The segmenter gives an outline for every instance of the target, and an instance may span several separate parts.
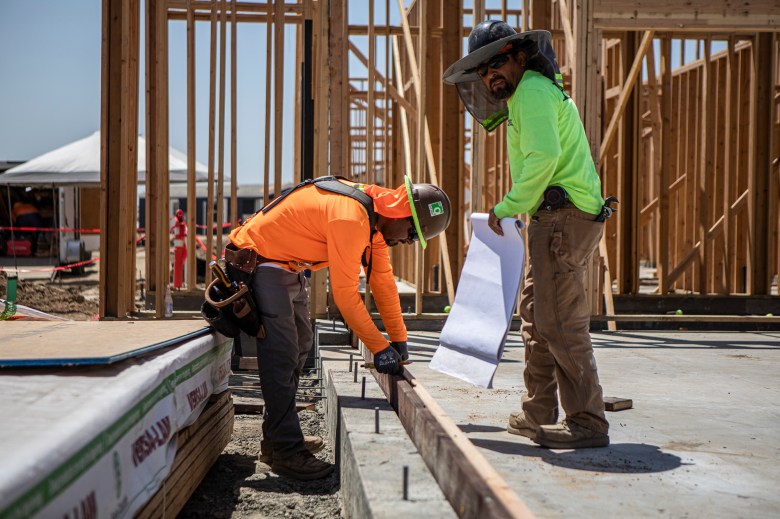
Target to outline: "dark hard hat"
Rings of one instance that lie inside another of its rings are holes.
[[[507,52],[516,48],[524,40],[538,38],[542,32],[549,35],[546,31],[529,31],[522,33],[518,33],[506,22],[499,20],[487,20],[478,24],[471,32],[468,38],[468,54],[449,67],[443,76],[444,83],[455,84],[466,82],[476,81],[480,79],[476,72],[477,67],[498,54]]]
[[[411,179],[405,175],[405,184],[410,203],[414,223],[421,246],[426,249],[428,240],[443,232],[448,226],[452,217],[452,213],[450,201],[446,193],[437,186],[430,184],[412,184]]]
[[[510,36],[517,34],[515,30],[504,21],[496,20],[487,20],[478,24],[471,32],[468,38],[468,52],[471,53],[489,44]]]

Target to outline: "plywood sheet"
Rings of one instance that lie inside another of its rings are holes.
[[[108,364],[180,343],[211,332],[202,320],[172,320],[168,321],[72,321],[60,322],[22,321],[6,322],[0,326],[0,367],[91,365]]]

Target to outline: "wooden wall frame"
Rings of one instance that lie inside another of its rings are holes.
[[[166,21],[187,20],[188,155],[192,166],[195,157],[194,108],[194,38],[197,22],[211,26],[209,106],[208,203],[221,204],[226,145],[235,155],[235,127],[227,145],[224,133],[226,38],[228,20],[232,32],[230,58],[235,65],[235,31],[242,22],[267,24],[266,164],[263,173],[266,199],[281,187],[281,132],[271,141],[271,128],[281,128],[284,77],[280,71],[284,26],[313,21],[316,174],[352,174],[396,185],[407,171],[417,180],[442,184],[457,210],[451,228],[416,260],[409,250],[393,252],[395,274],[417,287],[415,313],[420,314],[424,295],[454,294],[468,241],[467,212],[485,210],[499,199],[511,183],[502,130],[489,135],[471,126],[454,89],[441,84],[441,72],[461,55],[461,46],[472,25],[487,17],[503,17],[525,27],[550,29],[567,85],[578,105],[606,193],[620,195],[620,210],[607,224],[606,237],[588,285],[595,313],[601,312],[602,294],[639,294],[647,279],[640,279],[640,263],[656,266],[657,295],[679,292],[718,295],[764,295],[772,292],[780,265],[777,162],[780,155],[778,52],[779,17],[774,0],[751,2],[750,8],[711,5],[701,0],[682,5],[656,0],[630,6],[616,0],[503,0],[498,9],[476,0],[471,8],[443,0],[375,4],[370,0],[367,24],[350,24],[349,10],[354,0],[245,1],[233,0],[149,0],[147,15],[147,116],[150,168],[147,191],[163,193],[167,138]],[[104,233],[101,244],[101,316],[122,317],[134,311],[133,210],[131,182],[135,167],[129,135],[137,133],[137,89],[122,89],[123,82],[137,76],[138,0],[104,0],[103,111],[101,121],[105,149],[102,193]],[[153,194],[149,200],[147,269],[151,288],[167,284],[167,218],[167,197]],[[682,40],[697,40],[696,58],[673,70],[673,46],[686,58]],[[208,221],[207,250],[214,250],[222,232],[221,213]],[[350,53],[369,71],[352,77]],[[389,19],[390,10],[401,14],[398,26],[376,21]],[[320,315],[330,302],[316,297],[314,313]],[[370,35],[366,52],[350,38]],[[195,279],[194,253],[187,264],[187,279]],[[385,51],[385,71],[378,67],[377,48]],[[712,51],[714,42],[727,42],[725,52]],[[229,109],[234,126],[237,107],[233,100]],[[194,186],[188,186],[188,198],[194,206]],[[235,159],[230,174],[235,189]],[[647,64],[661,61],[660,71]],[[296,44],[296,60],[303,54]],[[192,210],[187,222],[194,227]]]

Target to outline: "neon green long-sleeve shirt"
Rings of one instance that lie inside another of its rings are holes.
[[[583,127],[576,106],[552,81],[536,71],[527,70],[508,102],[509,115],[507,133],[507,144],[512,182],[512,188],[494,208],[495,215],[500,218],[526,213],[533,215],[542,203],[544,190],[551,186],[560,186],[565,189],[574,205],[581,210],[595,215],[599,213],[603,204],[600,180],[595,168]]]

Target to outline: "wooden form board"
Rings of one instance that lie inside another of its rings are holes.
[[[109,364],[178,344],[211,333],[201,320],[177,321],[62,321],[55,322],[33,321],[14,321],[3,326],[3,339],[0,345],[0,367],[20,367],[90,365]]]
[[[372,371],[388,400],[397,412],[404,427],[448,500],[460,518],[480,518],[485,517],[526,519],[534,517],[523,502],[426,390],[415,380],[379,374]]]

